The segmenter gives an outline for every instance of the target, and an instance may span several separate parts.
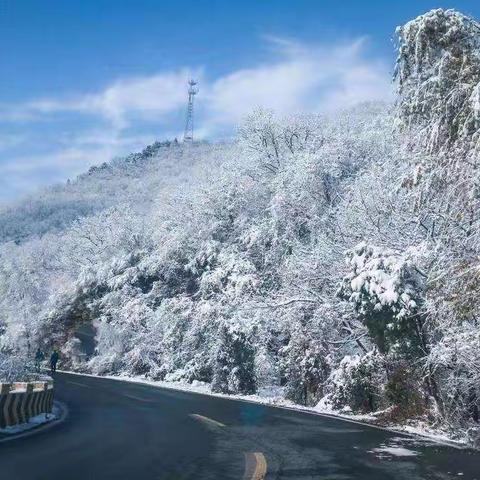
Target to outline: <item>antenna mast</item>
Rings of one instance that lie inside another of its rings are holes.
[[[184,142],[189,143],[193,142],[194,118],[193,116],[194,110],[194,96],[198,93],[197,82],[192,79],[188,80],[188,101],[186,118],[186,122],[184,136]]]

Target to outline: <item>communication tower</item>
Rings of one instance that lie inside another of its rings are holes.
[[[194,96],[198,93],[197,82],[192,79],[188,81],[188,103],[187,108],[186,121],[184,135],[184,142],[193,142],[194,118]]]

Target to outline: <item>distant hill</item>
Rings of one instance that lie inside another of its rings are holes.
[[[92,215],[99,211],[121,203],[126,202],[138,208],[147,208],[157,193],[164,189],[191,182],[199,172],[195,170],[199,163],[215,166],[222,162],[223,153],[230,148],[227,144],[211,146],[205,143],[195,143],[187,146],[176,142],[165,141],[155,143],[146,147],[143,151],[109,161],[97,166],[93,166],[86,173],[79,175],[75,180],[47,188],[35,194],[0,209],[0,243],[11,241],[20,243],[29,238],[63,230],[75,220]]]

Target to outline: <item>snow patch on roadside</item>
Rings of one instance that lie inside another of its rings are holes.
[[[60,411],[58,406],[54,405],[52,413],[48,414],[43,413],[30,418],[28,422],[20,424],[5,427],[4,429],[0,428],[0,434],[8,435],[14,435],[28,431],[38,427],[56,420],[60,418]]]

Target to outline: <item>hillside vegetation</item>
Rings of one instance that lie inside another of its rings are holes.
[[[361,413],[380,412],[384,422],[398,423],[416,418],[480,442],[480,305],[479,144],[480,124],[480,24],[452,10],[434,10],[398,28],[399,51],[395,77],[399,96],[395,105],[367,104],[330,115],[300,115],[280,119],[271,111],[256,110],[239,129],[237,141],[229,144],[156,144],[137,154],[102,165],[65,186],[58,186],[0,212],[0,298],[1,350],[7,355],[32,355],[36,348],[59,345],[70,368],[101,374],[143,375],[156,379],[208,382],[215,392],[251,394],[266,386],[282,387],[285,397],[299,404]],[[85,324],[95,327],[96,354],[86,357],[74,332]]]

